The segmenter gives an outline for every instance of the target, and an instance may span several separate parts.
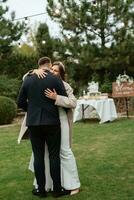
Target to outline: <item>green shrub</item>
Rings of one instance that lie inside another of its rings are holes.
[[[5,96],[13,99],[16,100],[20,86],[21,81],[17,79],[13,78],[9,78],[8,76],[2,75],[0,77],[0,94],[1,96]]]
[[[17,106],[15,102],[11,99],[7,97],[4,96],[0,96],[0,125],[4,124],[8,124],[12,122],[13,119],[16,115],[17,110]]]
[[[104,76],[104,80],[102,84],[101,83],[100,91],[104,93],[112,93],[112,83],[109,77],[109,74],[105,73]]]
[[[112,93],[112,83],[110,82],[104,82],[101,86],[100,92],[101,91],[103,93]]]
[[[33,55],[34,56],[26,56],[18,53],[14,53],[7,58],[9,59],[5,59],[1,60],[0,64],[1,74],[7,75],[8,77],[13,78],[17,78],[21,80],[22,80],[23,75],[28,71],[31,69],[36,68],[37,68],[37,63],[38,57]]]

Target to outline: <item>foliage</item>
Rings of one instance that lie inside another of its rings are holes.
[[[35,37],[34,42],[35,40],[35,45],[36,51],[39,56],[39,57],[46,56],[50,57],[53,60],[57,60],[61,58],[61,54],[62,54],[64,50],[63,49],[63,45],[60,39],[52,38],[50,35],[49,30],[47,24],[43,23],[41,23],[38,28],[36,34],[35,32]]]
[[[18,49],[15,44],[20,38],[23,32],[26,31],[26,27],[24,23],[19,21],[13,21],[15,17],[15,13],[12,13],[11,19],[6,19],[5,15],[9,8],[3,8],[3,2],[0,6],[0,50],[0,66],[1,74],[4,74],[14,78],[22,79],[22,76],[29,70],[37,67],[38,57],[47,56],[51,57],[52,61],[60,60],[65,64],[70,83],[71,83],[74,88],[75,93],[79,94],[81,89],[87,86],[87,83],[96,78],[104,91],[107,86],[110,90],[110,84],[108,85],[105,80],[105,74],[109,73],[109,83],[115,80],[118,75],[124,73],[124,71],[130,76],[134,77],[134,24],[133,22],[134,16],[133,12],[134,6],[133,0],[122,1],[120,0],[115,1],[103,0],[88,1],[82,0],[48,0],[47,10],[52,20],[58,22],[61,32],[62,37],[58,38],[51,38],[47,24],[41,22],[36,32],[29,34],[32,38],[33,46],[29,46],[28,44],[24,44]],[[56,9],[60,9],[56,15]]]
[[[60,15],[56,15],[53,11],[55,5],[56,7],[56,0],[48,0],[48,11],[50,15],[54,20],[59,22],[63,28],[62,31],[63,35],[68,38],[71,35],[71,39],[74,34],[74,41],[78,39],[80,44],[84,42],[91,45],[91,42],[96,42],[99,46],[103,47],[113,42],[117,42],[121,41],[125,37],[130,34],[130,31],[132,31],[134,26],[132,22],[133,20],[133,0],[125,1],[115,1],[117,2],[106,0],[85,1],[77,0],[79,1],[72,0],[68,1],[64,0],[63,1],[57,0],[59,9],[61,7],[61,11]]]
[[[23,69],[22,65],[27,61],[25,61],[25,57],[23,55],[23,59],[18,55],[14,55],[15,47],[14,49],[15,44],[21,37],[24,32],[27,29],[25,23],[23,22],[18,21],[14,21],[15,17],[15,13],[14,12],[11,14],[11,18],[7,19],[6,16],[7,11],[8,13],[8,7],[5,7],[3,4],[8,0],[5,0],[1,2],[0,7],[0,66],[1,74],[5,74],[11,77],[15,77],[19,76],[19,73],[21,76],[21,71],[24,72]],[[28,62],[27,63],[28,65]]]
[[[62,58],[62,60],[66,59],[67,70],[69,74],[74,81],[78,82],[78,86],[83,86],[92,79],[92,74],[97,73],[99,76],[99,80],[102,84],[104,81],[106,72],[110,74],[110,81],[112,82],[116,77],[120,73],[124,73],[124,69],[128,75],[134,75],[134,32],[134,25],[133,21],[134,17],[133,13],[134,5],[133,0],[125,1],[120,1],[99,0],[93,1],[69,0],[71,1],[63,0],[64,1],[56,0],[48,0],[48,5],[47,10],[49,14],[54,21],[58,22],[61,28],[61,33],[62,33],[64,45],[66,49]],[[53,11],[56,6],[60,12],[57,16]],[[70,53],[66,56],[66,51]]]
[[[1,64],[0,62],[1,74],[8,75],[8,77],[13,78],[22,79],[23,75],[28,71],[31,69],[36,68],[37,68],[37,63],[38,57],[35,55],[27,56],[29,55],[24,55],[20,53],[16,53],[16,52],[14,53],[8,57],[8,61],[6,58],[6,60],[2,60]]]
[[[15,102],[11,99],[7,97],[4,96],[0,96],[0,125],[4,124],[8,124],[12,122],[13,119],[16,115],[17,110],[17,106]]]
[[[20,46],[15,46],[13,50],[15,50],[13,51],[17,53],[28,57],[29,55],[29,57],[33,56],[37,56],[37,53],[34,47],[29,45],[30,44],[24,43]]]
[[[20,86],[20,83],[21,81],[15,78],[13,79],[14,78],[10,78],[4,75],[1,75],[0,78],[0,95],[3,96],[10,97],[12,99],[16,100]]]
[[[48,27],[46,24],[41,24],[39,25],[35,38],[36,36],[37,50],[37,51],[40,57],[44,56],[45,55],[49,56],[47,57],[52,57],[53,50],[52,47],[52,41],[51,41],[49,32]]]
[[[102,84],[100,84],[101,88],[100,86],[100,91],[103,93],[112,93],[112,82],[110,80],[109,75],[107,72],[104,77],[104,80]]]
[[[12,19],[6,19],[5,15],[8,11],[8,7],[4,8],[2,3],[0,6],[0,38],[0,60],[5,59],[7,59],[10,54],[11,54],[13,45],[13,42],[15,42],[19,40],[22,34],[25,29],[25,25],[24,22],[20,23],[21,22],[13,22],[13,21],[15,17],[15,13],[12,13],[11,18]],[[6,1],[7,0],[3,1],[6,2]]]
[[[110,82],[104,82],[101,86],[100,91],[103,93],[112,93],[112,83]]]

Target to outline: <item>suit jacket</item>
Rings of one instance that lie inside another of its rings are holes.
[[[47,75],[44,79],[40,79],[35,75],[28,76],[25,78],[21,88],[20,91],[18,98],[18,107],[22,108],[25,111],[27,111],[26,125],[29,126],[48,125],[55,125],[60,124],[59,117],[58,109],[56,105],[55,106],[54,101],[48,98],[44,95],[44,90],[48,88],[52,90],[55,88],[55,89],[58,94],[66,96],[66,94],[64,86],[62,81],[51,73],[52,72],[47,71]]]
[[[71,138],[72,138],[71,136],[72,132],[73,116],[73,111],[76,106],[76,103],[77,101],[74,95],[73,94],[73,90],[70,85],[66,82],[63,82],[64,84],[65,89],[67,94],[67,98],[66,96],[58,95],[57,96],[55,103],[55,105],[69,108],[67,112],[68,121],[70,130],[70,145],[71,143]],[[18,143],[20,143],[21,139],[27,139],[28,137],[28,129],[26,125],[26,114],[22,123],[18,138]]]

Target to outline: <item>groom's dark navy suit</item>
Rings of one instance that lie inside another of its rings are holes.
[[[61,135],[59,115],[57,106],[55,106],[54,101],[50,99],[45,96],[44,91],[48,88],[52,90],[55,89],[58,94],[61,95],[66,96],[65,88],[61,80],[52,74],[51,72],[47,71],[47,74],[45,78],[41,79],[38,78],[37,75],[31,75],[26,77],[22,85],[18,98],[18,106],[27,112],[26,124],[29,128],[30,132],[30,137],[33,151],[34,155],[34,168],[38,186],[40,191],[43,191],[45,186],[44,160],[45,142],[47,143],[48,147],[50,162],[50,170],[51,176],[53,180],[53,186],[55,191],[60,191],[61,187],[60,176],[60,160],[59,156],[60,148],[60,141]]]

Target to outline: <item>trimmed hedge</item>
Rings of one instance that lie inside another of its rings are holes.
[[[15,116],[16,116],[17,110],[17,106],[15,102],[11,99],[7,97],[3,96],[0,96],[0,125],[7,124],[11,123]]]

